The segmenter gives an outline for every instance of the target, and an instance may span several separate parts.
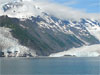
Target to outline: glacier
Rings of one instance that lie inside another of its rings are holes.
[[[79,57],[96,57],[100,56],[100,44],[95,44],[97,45],[84,46],[83,46],[79,48],[73,48],[66,51],[55,53],[49,55],[49,57],[62,57],[68,55]]]

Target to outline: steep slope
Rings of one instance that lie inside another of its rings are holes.
[[[1,51],[5,53],[6,57],[7,56],[7,52],[12,52],[14,55],[14,52],[18,52],[17,56],[24,56],[24,54],[29,54],[33,56],[36,56],[36,54],[34,50],[29,49],[29,48],[22,45],[18,42],[18,40],[13,37],[10,31],[11,31],[11,29],[4,27],[0,27],[0,53]],[[0,55],[1,57],[1,53]]]

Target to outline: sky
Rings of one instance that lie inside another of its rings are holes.
[[[52,1],[66,6],[70,6],[70,7],[74,8],[85,11],[85,12],[90,13],[100,13],[100,0],[50,0]]]

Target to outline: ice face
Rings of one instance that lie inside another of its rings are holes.
[[[67,55],[72,55],[73,56],[74,55],[78,57],[95,57],[100,56],[100,44],[95,44],[97,45],[85,46],[78,48],[73,48],[67,51],[59,52],[60,53],[51,54],[50,57],[61,57]]]

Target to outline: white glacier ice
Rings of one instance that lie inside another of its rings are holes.
[[[55,53],[52,54],[48,57],[61,57],[67,55],[75,56],[80,57],[95,57],[100,56],[100,44],[96,44],[96,45],[85,46],[78,48],[73,48],[66,51]]]

